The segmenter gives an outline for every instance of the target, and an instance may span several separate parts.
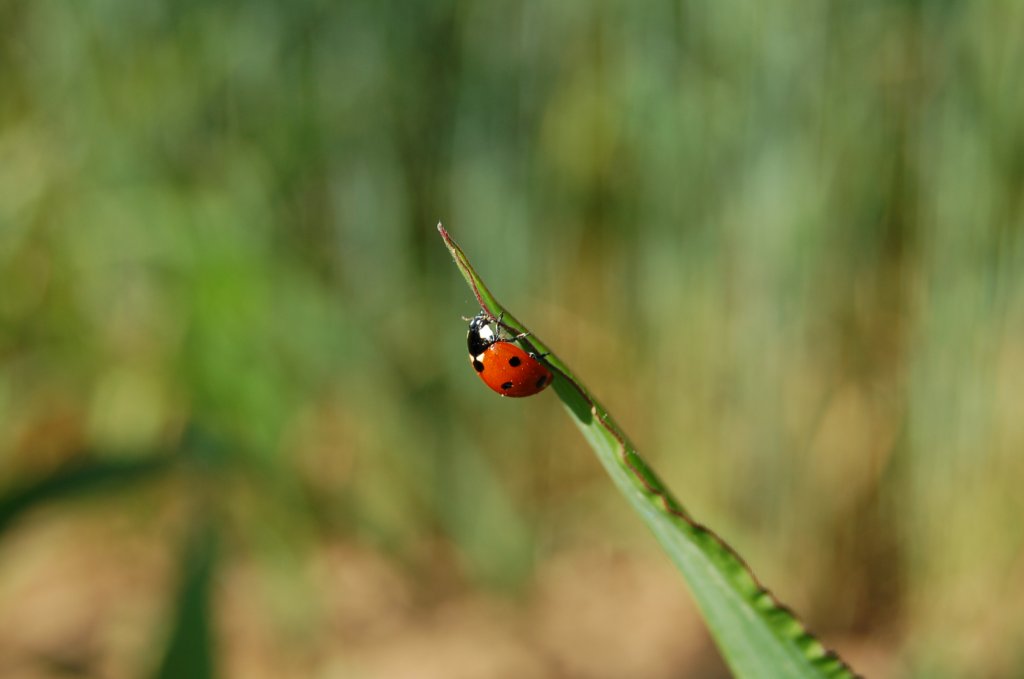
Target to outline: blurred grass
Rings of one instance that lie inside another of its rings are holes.
[[[768,10],[748,0],[694,3],[230,3],[16,0],[0,6],[0,482],[12,492],[98,449],[110,462],[177,445],[191,426],[210,432],[230,453],[215,494],[227,525],[214,595],[227,676],[309,676],[344,668],[374,676],[374,642],[453,668],[463,656],[416,652],[415,619],[455,607],[465,619],[557,619],[553,607],[529,605],[553,563],[580,545],[638,555],[648,549],[572,430],[542,403],[489,400],[465,365],[463,316],[474,306],[434,241],[433,225],[444,218],[511,308],[520,310],[619,417],[689,508],[719,528],[816,630],[871,676],[1018,676],[1023,670],[1024,614],[1001,603],[1020,599],[1021,554],[1024,343],[1024,10],[1015,2],[783,3]],[[109,537],[112,554],[175,552],[193,496],[191,476],[137,492],[63,503],[21,517],[0,546],[0,611],[26,619],[47,615],[37,592],[89,590],[89,572],[41,570],[28,554],[88,560],[74,536],[96,511],[138,518]],[[49,631],[7,630],[0,642],[0,674],[44,677],[50,661],[79,646],[85,668],[144,668],[174,604],[132,613],[107,596],[94,621]],[[553,676],[600,643],[555,643],[508,633],[525,656],[556,658],[526,673]],[[665,677],[709,667],[707,645],[684,656],[663,651]],[[512,612],[496,614],[459,606],[497,589]],[[337,552],[358,567],[344,583],[319,575]],[[404,595],[360,607],[359,593],[379,580]],[[153,577],[138,588],[170,603],[174,579]],[[324,609],[340,597],[339,610],[375,611],[346,627]],[[119,634],[129,618],[150,631],[148,645]],[[619,572],[593,553],[582,564]],[[692,442],[687,457],[675,455],[681,435]],[[594,530],[611,522],[621,527],[613,537]]]
[[[215,656],[217,648],[212,629],[212,617],[210,613],[210,586],[216,569],[216,534],[211,526],[202,526],[183,551],[182,567],[183,581],[177,594],[178,607],[166,652],[155,675],[156,679],[174,679],[182,677],[193,677],[197,679],[208,679],[217,676]]]

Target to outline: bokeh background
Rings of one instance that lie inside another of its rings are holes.
[[[524,401],[495,398],[466,365],[463,317],[477,309],[434,229],[442,219],[499,297],[585,379],[693,513],[730,540],[771,588],[859,670],[874,677],[1022,677],[1024,668],[1024,120],[1024,4],[941,1],[498,2],[9,0],[0,4],[0,669],[2,677],[727,677],[681,579],[615,491],[551,392]]]

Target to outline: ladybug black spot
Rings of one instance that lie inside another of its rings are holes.
[[[536,388],[540,389],[544,387],[545,385],[547,380],[547,376],[541,376],[536,383]]]
[[[514,356],[510,358],[508,362],[510,366],[514,367],[518,367],[521,363],[520,357]]]
[[[472,359],[472,364],[474,368],[478,372],[484,372],[484,366],[482,362],[476,359]]]
[[[509,381],[502,384],[501,387],[503,390],[507,390],[512,388],[513,384],[513,382]]]

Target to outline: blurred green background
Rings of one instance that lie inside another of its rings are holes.
[[[0,673],[5,677],[585,677],[726,677],[680,578],[610,483],[551,393],[520,401],[495,398],[466,366],[464,317],[477,308],[433,229],[442,219],[498,296],[585,379],[693,513],[731,541],[772,589],[860,671],[875,677],[1021,677],[1024,669],[1024,164],[1024,4],[1017,2],[754,2],[210,2],[9,0],[0,4],[0,632]]]

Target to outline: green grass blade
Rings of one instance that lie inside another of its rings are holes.
[[[726,661],[737,677],[809,677],[856,677],[850,667],[813,637],[791,611],[777,601],[760,583],[745,562],[727,543],[706,527],[696,522],[646,463],[608,413],[556,355],[550,352],[545,360],[556,375],[553,388],[620,491],[653,532],[675,564],[681,570]],[[501,316],[503,326],[520,334],[529,330],[493,297],[464,254],[440,223],[437,228],[481,307],[495,318]],[[540,354],[551,350],[532,333],[520,342]]]
[[[126,460],[91,459],[70,465],[38,480],[9,489],[0,497],[0,533],[21,515],[37,505],[70,497],[117,488],[134,486],[137,482],[154,477],[170,468],[174,460],[168,455],[158,455]]]
[[[215,531],[210,525],[199,525],[187,544],[182,559],[182,579],[177,600],[177,607],[170,637],[160,665],[154,675],[154,679],[212,679],[216,676],[214,636],[212,627],[210,593],[216,559],[217,543]]]

